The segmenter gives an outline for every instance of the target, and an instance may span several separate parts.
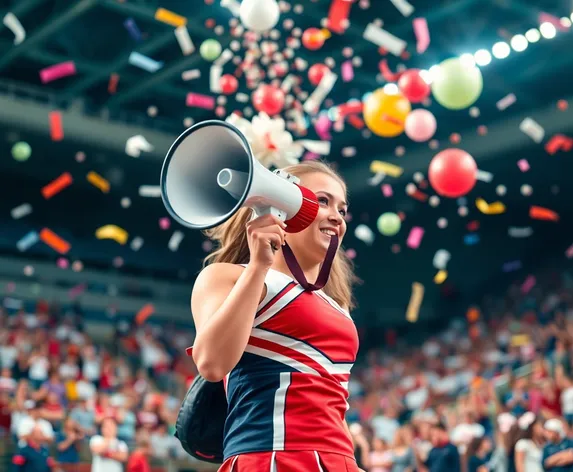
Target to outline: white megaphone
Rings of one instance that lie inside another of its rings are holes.
[[[182,133],[168,151],[161,172],[161,194],[165,207],[173,218],[184,226],[194,229],[208,229],[222,224],[244,206],[251,207],[257,216],[272,213],[287,223],[286,231],[293,233],[301,231],[313,222],[318,212],[317,196],[308,189],[299,185],[299,179],[280,170],[272,172],[265,168],[253,155],[247,139],[235,126],[223,121],[211,120],[196,124]]]

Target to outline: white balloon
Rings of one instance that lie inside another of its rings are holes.
[[[279,20],[280,14],[280,9],[276,0],[243,0],[240,7],[240,18],[243,25],[250,30],[257,32],[265,32],[275,27]]]

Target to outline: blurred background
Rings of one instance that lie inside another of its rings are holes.
[[[392,470],[392,455],[415,440],[424,449],[424,426],[440,418],[469,468],[468,443],[491,438],[491,451],[506,447],[506,470],[511,470],[517,437],[507,438],[522,414],[531,410],[538,419],[559,419],[567,432],[573,413],[570,373],[573,335],[571,174],[573,142],[571,26],[573,6],[569,0],[410,0],[345,0],[279,1],[280,18],[273,19],[266,1],[252,0],[255,14],[241,15],[239,0],[0,0],[0,286],[0,434],[0,470],[21,466],[23,441],[32,434],[48,446],[62,471],[89,470],[94,459],[88,441],[111,416],[129,452],[142,451],[158,470],[217,470],[190,460],[172,435],[179,404],[197,369],[184,353],[194,338],[189,302],[193,282],[213,244],[199,232],[182,227],[167,214],[159,193],[159,177],[164,156],[177,136],[195,122],[236,116],[261,122],[251,130],[265,148],[256,155],[269,169],[301,160],[322,159],[332,164],[347,180],[350,204],[347,235],[343,244],[362,282],[354,289],[359,306],[352,314],[361,335],[360,357],[354,371],[348,420],[355,424],[357,454],[367,471]],[[509,412],[515,420],[506,432],[502,416]],[[295,144],[274,147],[273,140]]]

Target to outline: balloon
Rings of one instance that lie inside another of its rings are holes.
[[[425,109],[415,109],[407,117],[405,121],[405,132],[408,137],[414,141],[419,142],[423,142],[432,138],[436,131],[437,123],[433,114],[429,111]]]
[[[280,14],[279,6],[276,0],[243,0],[240,6],[239,14],[242,24],[248,29],[257,32],[265,32],[275,27],[279,20]]]
[[[453,110],[458,110],[466,108],[474,104],[481,94],[483,87],[483,79],[480,69],[474,65],[470,65],[459,58],[451,58],[444,61],[437,67],[437,71],[433,76],[433,81],[431,87],[434,98],[445,108]]]
[[[411,110],[410,102],[401,94],[388,94],[381,88],[372,93],[364,103],[363,113],[366,125],[374,134],[384,137],[392,137],[397,136],[404,131],[405,120]]]
[[[200,54],[202,58],[208,61],[213,61],[218,58],[222,50],[221,45],[217,40],[213,39],[207,39],[201,44],[200,49]]]
[[[317,86],[320,82],[325,74],[331,70],[326,65],[319,63],[313,65],[309,68],[308,73],[309,80],[313,86]]]
[[[18,161],[26,161],[30,156],[32,151],[30,145],[25,142],[16,142],[12,148],[11,152],[14,159]]]
[[[437,193],[445,197],[453,198],[457,198],[467,194],[475,186],[477,175],[477,166],[475,161],[471,155],[463,150],[455,148],[448,148],[435,155],[430,164],[428,174],[430,183]]]
[[[401,225],[401,221],[399,216],[394,213],[388,212],[382,214],[377,221],[377,227],[379,232],[383,235],[388,236],[392,236],[396,234],[400,231]]]
[[[304,31],[302,38],[302,43],[307,49],[311,50],[315,50],[320,49],[323,45],[326,39],[326,35],[321,29],[311,27]]]
[[[266,113],[270,116],[280,113],[284,107],[285,99],[285,94],[280,88],[266,84],[261,84],[253,94],[252,98],[254,107],[257,111]]]
[[[228,95],[232,94],[236,92],[238,88],[238,80],[234,75],[230,74],[224,74],[220,79],[220,87],[223,94]]]
[[[421,77],[419,69],[410,69],[403,73],[398,81],[398,86],[402,94],[412,103],[419,103],[428,98],[431,92],[431,86]]]

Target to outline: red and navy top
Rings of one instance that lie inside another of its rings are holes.
[[[242,358],[225,379],[228,408],[224,440],[224,459],[243,453],[270,451],[314,451],[342,454],[354,459],[353,445],[343,424],[348,406],[348,383],[352,366],[356,359],[359,344],[357,330],[348,312],[322,291],[307,292],[289,276],[271,269],[266,276],[267,293],[258,308],[249,340]]]

